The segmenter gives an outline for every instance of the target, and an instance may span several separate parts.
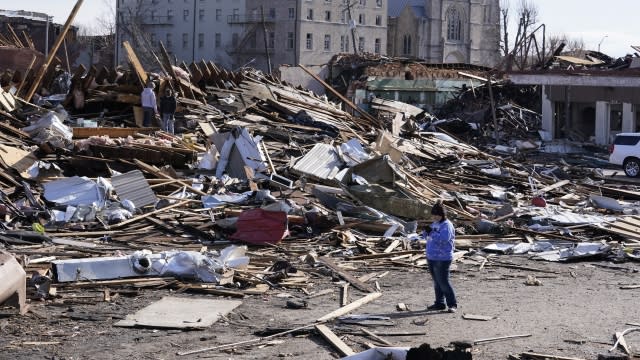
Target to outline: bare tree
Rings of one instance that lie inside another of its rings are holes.
[[[502,51],[502,55],[506,57],[509,53],[509,34],[508,30],[509,20],[510,5],[509,0],[501,0],[500,6],[502,29],[503,32],[502,37],[500,44],[500,47]]]
[[[123,2],[117,15],[118,30],[120,37],[119,42],[126,40],[130,42],[143,66],[156,66],[154,51],[157,50],[157,45],[152,40],[150,33],[146,31],[146,27],[154,21],[151,2],[150,0],[131,0]]]

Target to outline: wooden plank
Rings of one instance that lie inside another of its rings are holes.
[[[385,345],[389,346],[393,346],[393,344],[377,335],[370,331],[364,328],[360,328],[360,330],[368,336],[377,341]]]
[[[348,304],[348,291],[349,283],[346,283],[341,289],[341,293],[340,300],[341,298],[340,305],[342,308]]]
[[[464,313],[466,314],[463,314],[462,318],[468,320],[487,321],[494,319],[496,317],[482,315],[470,314]]]
[[[328,341],[329,341],[334,348],[339,351],[341,355],[346,356],[354,355],[356,353],[345,343],[334,333],[325,325],[319,324],[315,326],[316,330]]]
[[[525,352],[520,354],[522,355],[520,356],[537,359],[544,360],[586,360],[583,358],[568,357],[562,356],[558,356],[554,355],[537,353],[529,352]]]
[[[339,268],[335,262],[329,258],[325,256],[319,258],[319,262],[324,264],[339,275],[342,278],[358,289],[367,292],[374,292],[374,290],[371,286],[360,281],[358,279]]]
[[[628,345],[627,344],[622,332],[615,332],[615,336],[616,340],[617,341],[619,346],[623,349],[626,354],[631,355],[632,355],[632,353]]]
[[[401,242],[399,239],[394,239],[391,244],[382,252],[387,254],[392,252]]]
[[[563,181],[556,182],[556,183],[543,188],[538,191],[540,194],[545,193],[563,186],[569,184],[570,182],[570,180],[561,180]]]
[[[128,41],[124,41],[123,46],[127,54],[127,56],[134,68],[134,70],[143,88],[146,87],[148,80],[148,76],[136,54]]]
[[[191,201],[185,200],[169,206],[150,212],[130,219],[113,225],[110,227],[117,228],[118,228],[131,223],[148,217],[161,212],[174,208],[181,206],[183,206],[190,202]]]
[[[24,98],[25,101],[29,102],[39,87],[50,65],[54,59],[59,48],[65,38],[78,11],[84,0],[78,0],[75,5],[65,23],[49,53],[44,63],[40,68],[31,87]]]
[[[348,313],[358,308],[363,305],[372,301],[383,295],[379,292],[374,292],[376,293],[371,293],[351,303],[332,312],[327,314],[316,320],[316,322],[325,322],[333,319]]]

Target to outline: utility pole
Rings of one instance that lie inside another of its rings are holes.
[[[356,46],[355,31],[355,21],[353,24],[351,23],[353,19],[352,20],[351,8],[355,5],[357,0],[352,3],[350,1],[346,6],[346,10],[348,14],[349,26],[351,27],[351,31],[354,54],[356,55],[358,54],[358,50]]]
[[[273,73],[272,72],[271,60],[270,58],[268,45],[267,32],[266,24],[265,22],[264,9],[263,5],[260,6],[261,14],[261,18],[263,30],[263,36],[265,49],[265,53],[267,60],[269,74]]]

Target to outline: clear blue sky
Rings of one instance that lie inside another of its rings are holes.
[[[596,50],[601,41],[601,51],[613,57],[618,57],[633,52],[629,45],[640,45],[640,22],[636,19],[640,11],[640,0],[619,0],[608,3],[579,0],[529,0],[534,2],[539,12],[539,21],[546,24],[548,35],[565,35],[571,39],[583,39],[587,48]],[[77,0],[0,0],[0,9],[37,11],[47,13],[54,16],[55,21],[63,24]],[[76,19],[74,24],[93,24],[97,17],[109,12],[109,6],[115,6],[115,0],[85,0]],[[512,14],[520,0],[509,0],[512,4]],[[517,19],[513,18],[510,23],[517,24]]]

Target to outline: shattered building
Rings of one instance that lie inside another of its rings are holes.
[[[608,63],[592,58],[588,60],[563,56],[555,56],[557,67],[547,69],[513,72],[507,75],[514,84],[523,85],[536,85],[541,87],[542,109],[542,125],[552,138],[567,138],[578,141],[595,141],[596,144],[603,145],[611,143],[617,133],[640,131],[640,70],[634,67],[631,57],[627,59],[628,64],[624,64],[624,59],[619,59],[623,65],[621,69],[611,58]]]
[[[462,63],[494,67],[499,58],[500,14],[500,5],[498,0],[469,1],[435,0],[400,0],[390,2],[389,6],[388,43],[387,54],[391,56],[425,59],[428,63]]]
[[[30,47],[46,55],[47,51],[51,48],[64,25],[53,23],[50,16],[43,13],[20,10],[16,11],[0,9],[0,45],[15,44],[23,45],[18,47]],[[72,26],[65,39],[69,44],[76,39],[78,27]],[[59,55],[65,56],[61,52]]]

